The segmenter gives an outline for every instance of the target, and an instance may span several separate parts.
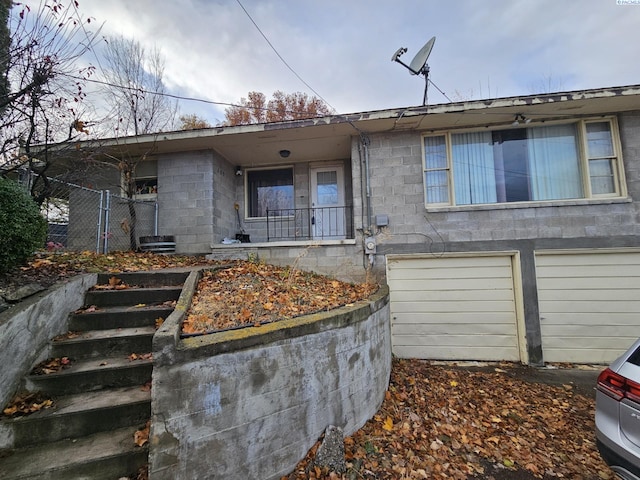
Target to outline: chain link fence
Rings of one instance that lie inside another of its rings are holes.
[[[42,211],[48,223],[47,248],[51,250],[65,249],[71,251],[94,251],[99,254],[115,251],[139,250],[139,237],[157,235],[157,202],[153,200],[141,200],[131,199],[114,194],[107,190],[96,190],[51,178],[47,178],[50,192],[47,199],[42,206]]]

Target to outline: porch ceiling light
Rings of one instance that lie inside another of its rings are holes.
[[[282,158],[287,158],[289,157],[291,152],[289,150],[283,149],[284,150],[280,150],[279,153]]]

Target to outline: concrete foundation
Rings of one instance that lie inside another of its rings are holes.
[[[18,388],[25,373],[39,360],[48,357],[47,348],[51,338],[67,331],[68,313],[83,306],[85,292],[96,283],[97,274],[86,274],[74,278],[65,283],[53,287],[22,302],[18,305],[0,314],[0,357],[3,367],[0,371],[0,403],[5,406]]]

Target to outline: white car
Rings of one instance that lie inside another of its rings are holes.
[[[597,445],[602,457],[617,475],[626,480],[640,480],[640,338],[627,351],[599,375],[597,383],[595,420]]]

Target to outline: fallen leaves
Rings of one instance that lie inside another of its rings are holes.
[[[58,372],[71,366],[71,359],[67,357],[63,357],[59,358],[54,358],[48,359],[40,363],[33,368],[31,373],[35,375],[46,375]]]
[[[136,286],[132,286],[125,283],[119,278],[112,276],[109,280],[107,284],[98,284],[93,286],[91,290],[123,290],[132,288],[136,288]]]
[[[452,479],[493,478],[485,475],[485,470],[518,470],[512,478],[578,478],[586,480],[613,479],[614,475],[601,459],[595,445],[594,428],[594,399],[576,393],[575,388],[530,383],[508,374],[509,364],[500,364],[503,368],[492,371],[472,371],[431,364],[427,361],[394,359],[390,384],[381,408],[373,418],[344,442],[347,471],[344,475],[331,477],[327,471],[318,476],[309,466],[313,460],[312,451],[285,480],[309,478],[376,479]]]
[[[44,396],[40,393],[24,393],[16,396],[7,406],[3,411],[4,416],[15,417],[25,416],[43,409],[51,408],[54,404],[53,400]]]
[[[148,353],[140,354],[133,353],[128,356],[129,361],[142,360],[151,360],[152,358],[152,353]]]
[[[107,255],[87,251],[81,252],[62,252],[56,251],[39,253],[27,264],[11,271],[0,279],[0,289],[32,283],[37,283],[46,288],[59,281],[64,280],[81,273],[95,273],[108,272],[114,274],[122,272],[144,271],[180,267],[215,265],[219,265],[220,261],[207,260],[203,257],[176,255],[166,255],[150,253],[118,252],[113,252]]]
[[[367,298],[378,288],[374,284],[350,284],[308,272],[292,271],[286,268],[249,262],[236,262],[232,267],[221,270],[204,272],[182,326],[183,334],[196,334],[267,323],[296,317],[302,315],[334,309]]]
[[[134,433],[134,443],[139,447],[141,447],[148,443],[150,430],[150,421],[147,421],[146,425],[142,428],[138,430]]]

